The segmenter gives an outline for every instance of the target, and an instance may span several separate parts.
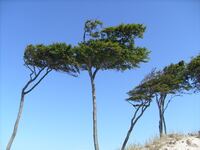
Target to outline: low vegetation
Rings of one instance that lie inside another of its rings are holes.
[[[127,150],[173,150],[182,150],[184,147],[184,149],[193,150],[198,150],[200,147],[200,134],[198,133],[192,133],[187,135],[178,133],[174,133],[166,135],[165,135],[160,138],[159,136],[149,140],[146,144],[142,145],[138,144],[134,144],[130,145],[125,149]]]

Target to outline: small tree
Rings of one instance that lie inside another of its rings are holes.
[[[186,65],[183,60],[176,64],[169,64],[171,65],[165,67],[163,70],[157,71],[154,72],[154,78],[153,78],[150,80],[149,80],[147,85],[151,87],[153,95],[153,96],[155,99],[158,107],[159,113],[159,129],[160,137],[164,134],[168,133],[167,132],[167,130],[165,118],[165,112],[169,105],[169,104],[174,97],[179,96],[183,94],[185,90],[189,90],[190,88],[189,81],[188,83],[188,78],[186,72]]]
[[[188,64],[187,68],[188,76],[192,83],[191,84],[195,92],[199,92],[200,90],[200,55],[197,56],[193,58],[192,59]]]
[[[185,90],[189,90],[190,87],[187,76],[186,75],[186,63],[185,65],[184,61],[180,61],[180,62],[176,64],[172,64],[166,67],[161,71],[159,71],[157,72],[158,76],[153,82],[155,90],[155,97],[159,112],[159,129],[160,137],[165,133],[166,135],[167,131],[167,130],[165,118],[165,112],[169,105],[169,104],[174,97],[179,96],[183,94]]]
[[[99,150],[98,138],[97,133],[97,113],[96,98],[95,79],[96,75],[99,70],[108,70],[112,69],[117,70],[124,70],[139,67],[139,63],[146,62],[149,52],[147,49],[135,46],[134,39],[137,38],[142,38],[145,28],[142,24],[126,24],[128,25],[123,24],[115,27],[111,27],[102,29],[102,23],[98,20],[89,20],[85,22],[83,38],[83,42],[79,43],[75,48],[77,61],[81,70],[88,72],[90,78],[92,90],[93,112],[93,134],[94,146],[95,150]]]
[[[131,104],[135,107],[136,107],[136,110],[131,121],[131,124],[125,139],[122,146],[121,150],[124,150],[127,143],[130,135],[135,125],[144,112],[150,104],[155,97],[155,101],[156,100],[159,112],[159,132],[161,137],[165,132],[166,135],[166,126],[165,117],[164,115],[167,108],[171,100],[176,96],[183,94],[184,91],[190,89],[190,84],[189,86],[188,78],[186,72],[186,64],[182,61],[180,61],[180,62],[176,64],[172,64],[164,68],[163,70],[159,71],[154,70],[148,75],[145,78],[140,85],[133,89],[134,90],[129,91],[129,96],[128,100],[132,102]]]
[[[30,71],[29,79],[25,85],[22,89],[19,109],[17,117],[12,134],[6,148],[6,150],[10,150],[13,142],[17,133],[18,128],[24,105],[25,96],[29,93],[37,86],[38,86],[41,81],[54,69],[59,71],[60,70],[64,71],[72,75],[76,75],[77,70],[75,66],[71,64],[73,64],[72,56],[71,47],[65,44],[61,43],[58,43],[47,46],[42,45],[28,45],[26,48],[24,55],[24,64]]]
[[[141,118],[145,111],[150,105],[154,96],[153,88],[151,84],[152,79],[155,77],[155,74],[153,70],[151,73],[147,75],[141,83],[132,90],[128,92],[129,97],[127,100],[133,107],[135,110],[132,117],[130,126],[126,136],[122,145],[121,150],[125,150],[125,148],[126,146],[132,131],[139,119]]]

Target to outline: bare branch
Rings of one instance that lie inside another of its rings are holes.
[[[36,70],[34,65],[33,67],[35,76],[36,76]]]
[[[40,69],[38,73],[33,77],[35,78],[30,79],[27,83],[22,90],[23,93],[27,93],[25,91],[26,89],[29,85],[31,83],[37,79],[37,78],[45,68],[46,67],[44,67]]]
[[[50,71],[52,71],[52,69],[47,69],[45,74],[38,80],[38,82],[33,85],[29,90],[24,92],[26,94],[30,92],[43,80]],[[37,75],[37,77],[38,77],[38,76]]]
[[[168,107],[169,104],[174,97],[181,96],[180,94],[175,94],[177,95],[171,95],[170,100],[169,98],[163,112],[164,113]]]
[[[94,70],[92,77],[93,75],[93,80],[95,78],[97,71],[98,73],[99,68],[96,68],[95,71]]]
[[[141,102],[143,103],[138,107],[137,108],[135,112],[134,111],[134,115],[131,120],[131,124],[126,136],[121,148],[121,150],[124,150],[125,148],[131,133],[138,120],[141,118],[146,109],[150,106],[151,100],[146,100],[145,102]],[[142,106],[141,112],[138,114],[138,110],[139,111]],[[133,105],[132,103],[128,101],[131,105]]]
[[[35,75],[35,70],[31,68],[32,66],[27,65],[29,64],[24,64],[24,66],[26,66],[31,72],[29,76],[30,76],[30,79],[34,78],[32,76],[34,73]],[[33,68],[34,68],[34,67],[33,66]]]
[[[156,101],[159,108],[160,106],[160,104],[157,93],[156,96]]]

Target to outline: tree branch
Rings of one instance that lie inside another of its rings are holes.
[[[93,76],[93,80],[95,78],[97,71],[98,73],[99,68],[96,68],[94,72],[93,73],[92,78]]]
[[[32,70],[31,66],[27,65],[29,64],[23,64],[31,71],[30,76],[29,74],[31,81],[33,77],[31,76],[34,74],[36,74],[34,67],[35,68],[34,66]]]
[[[165,112],[168,107],[169,104],[173,98],[177,96],[182,96],[178,94],[175,95],[172,95],[168,101],[165,107],[163,112]]]
[[[28,91],[24,91],[25,94],[27,94],[32,91],[46,76],[49,72],[52,71],[52,69],[47,68],[46,73],[39,79],[38,82],[33,85],[33,87],[30,88]],[[36,78],[38,77],[38,73]],[[41,70],[40,71],[41,71]],[[40,72],[41,73],[41,72]],[[33,81],[32,81],[33,82]]]
[[[37,79],[37,78],[45,68],[44,66],[43,68],[39,70],[39,71],[35,76],[34,78],[30,78],[30,79],[27,83],[22,90],[23,93],[29,85],[31,83]]]

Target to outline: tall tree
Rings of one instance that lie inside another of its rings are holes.
[[[188,63],[187,68],[188,74],[187,72],[189,79],[190,79],[192,83],[191,84],[195,92],[199,92],[200,90],[200,55],[197,56],[191,59],[192,60]]]
[[[71,46],[69,46],[63,43],[57,43],[50,45],[46,46],[41,44],[42,45],[28,45],[25,50],[24,57],[24,64],[30,71],[29,79],[26,83],[21,92],[21,96],[19,109],[17,117],[12,134],[6,148],[6,150],[10,150],[13,142],[17,133],[18,128],[20,119],[21,118],[24,105],[25,97],[28,94],[35,88],[39,85],[42,80],[54,69],[58,71],[64,71],[74,76],[76,76],[77,72],[77,67],[75,67],[73,57],[73,53],[71,50]]]
[[[135,110],[132,117],[130,126],[126,136],[124,140],[122,145],[121,150],[125,150],[126,146],[132,131],[139,119],[141,118],[145,111],[150,105],[154,96],[153,88],[151,84],[152,79],[155,77],[154,69],[151,73],[146,76],[140,84],[130,91],[128,93],[129,97],[127,100],[133,107]]]
[[[145,27],[141,24],[123,24],[114,27],[102,28],[102,22],[98,20],[89,20],[85,22],[83,38],[83,42],[79,43],[78,45],[74,47],[76,54],[77,61],[79,65],[80,70],[87,71],[89,75],[91,83],[92,91],[93,113],[93,134],[94,146],[95,150],[99,150],[98,138],[97,133],[97,113],[96,96],[95,79],[96,75],[99,70],[109,70],[111,69],[124,71],[125,70],[134,68],[139,67],[140,62],[148,62],[148,57],[149,51],[145,48],[140,47],[136,47],[134,42],[135,38],[142,38],[145,31]]]

